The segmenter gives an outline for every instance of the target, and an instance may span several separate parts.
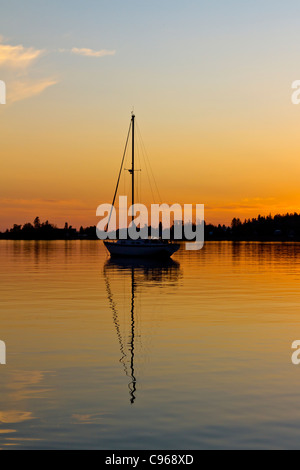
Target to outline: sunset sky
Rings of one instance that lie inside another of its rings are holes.
[[[97,224],[96,209],[99,204],[111,202],[133,107],[164,203],[205,203],[207,222],[229,223],[233,217],[247,218],[263,214],[300,211],[300,106],[291,104],[292,82],[300,79],[300,2],[295,0],[254,0],[250,2],[238,0],[84,0],[26,0],[1,1],[0,35],[0,79],[7,83],[7,104],[0,106],[1,140],[0,231],[15,223],[22,224],[39,216],[61,226],[67,221],[77,227]],[[151,195],[145,192],[145,202],[151,202]]]

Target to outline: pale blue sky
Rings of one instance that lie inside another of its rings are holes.
[[[38,64],[39,71],[44,70],[49,74],[56,75],[61,83],[65,78],[65,87],[70,90],[72,74],[79,77],[87,76],[84,82],[93,89],[97,90],[96,81],[101,80],[109,94],[119,90],[123,94],[126,89],[132,103],[138,105],[140,96],[146,90],[157,97],[157,101],[163,103],[163,95],[168,89],[183,96],[188,91],[186,100],[190,100],[191,92],[199,93],[199,86],[211,94],[216,86],[226,87],[230,95],[238,83],[251,79],[265,81],[297,77],[298,59],[300,44],[300,3],[295,1],[258,0],[249,2],[241,0],[215,1],[183,0],[89,0],[85,1],[71,0],[54,1],[42,0],[10,0],[1,6],[0,32],[9,44],[45,49],[48,53]],[[70,49],[74,47],[83,48],[116,50],[116,56],[99,61],[93,60],[84,61],[80,58],[57,53],[59,49]],[[94,75],[95,81],[87,80]]]

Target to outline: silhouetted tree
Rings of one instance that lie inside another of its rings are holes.
[[[34,220],[34,227],[35,229],[39,229],[40,227],[40,218],[38,217],[37,216]]]

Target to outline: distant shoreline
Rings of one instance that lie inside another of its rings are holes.
[[[255,218],[242,221],[238,218],[233,219],[230,226],[222,225],[205,224],[204,229],[204,241],[258,242],[300,242],[300,214],[296,213],[290,214],[288,213],[283,215],[267,216],[259,216]],[[41,241],[45,240],[49,241],[64,240],[98,240],[96,232],[96,226],[82,227],[78,230],[74,228],[66,222],[64,228],[60,228],[48,222],[41,222],[37,216],[32,224],[28,223],[21,225],[14,224],[12,228],[0,233],[0,240],[13,240],[32,241],[37,240]],[[175,240],[174,225],[170,229],[170,240]],[[158,231],[161,237],[163,232],[161,223]],[[148,226],[149,236],[152,228]],[[192,240],[187,240],[183,237],[183,242]],[[195,230],[196,226],[193,224],[192,228]]]
[[[279,236],[275,237],[265,238],[267,237],[255,238],[220,238],[207,235],[205,238],[205,242],[240,242],[244,243],[251,242],[263,243],[264,242],[269,242],[288,243],[286,242],[294,243],[296,242],[300,243],[300,238],[291,238]],[[52,238],[48,237],[38,238],[16,238],[7,236],[3,236],[3,234],[0,234],[0,240],[11,241],[102,241],[97,236],[91,237],[66,237]],[[180,240],[176,240],[172,238],[170,238],[171,241],[175,241],[181,243],[187,243],[185,242],[196,241],[194,240],[188,240],[184,239]]]
[[[225,239],[209,238],[205,238],[205,242],[222,242],[245,243],[270,243],[274,242],[279,243],[300,243],[300,239],[286,239],[282,238],[264,239]],[[54,241],[52,242],[59,241],[97,241],[101,242],[102,240],[98,239],[97,237],[93,238],[30,238],[32,239],[24,238],[10,238],[0,237],[0,241],[17,241],[21,242],[25,241],[29,242],[38,241],[45,241],[49,242]],[[170,239],[171,241],[175,241],[182,244],[195,241],[196,240],[174,240]]]

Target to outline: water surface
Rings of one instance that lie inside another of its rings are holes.
[[[300,244],[252,243],[207,243],[201,252],[187,252],[182,248],[169,263],[142,262],[134,263],[110,262],[101,241],[40,242],[0,241],[0,274],[1,284],[0,337],[7,345],[7,366],[0,366],[0,448],[41,449],[183,449],[300,448],[300,368],[291,364],[291,343],[300,337],[299,308]]]

